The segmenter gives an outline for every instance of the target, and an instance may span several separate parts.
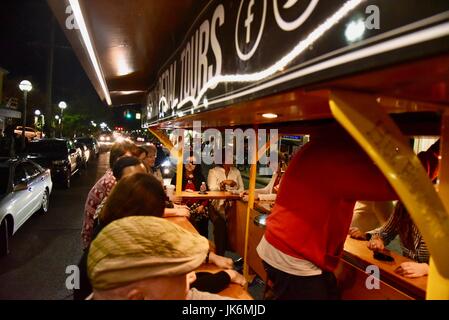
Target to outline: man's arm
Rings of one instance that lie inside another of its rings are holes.
[[[220,191],[220,186],[218,181],[218,177],[216,175],[216,170],[212,169],[210,170],[209,170],[207,182],[208,182],[209,190],[212,191]]]

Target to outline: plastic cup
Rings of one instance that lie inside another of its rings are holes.
[[[173,201],[175,194],[175,186],[173,185],[170,185],[166,186],[166,193],[170,201]]]

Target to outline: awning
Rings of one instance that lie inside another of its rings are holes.
[[[0,117],[11,118],[19,119],[23,116],[21,116],[21,112],[19,111],[14,110],[5,108],[0,108]]]
[[[449,2],[445,0],[434,0],[430,3],[420,0],[381,0],[371,1],[353,0],[328,2],[315,0],[295,1],[197,0],[47,0],[100,97],[109,104],[116,105],[139,103],[143,104],[143,121],[148,125],[184,126],[184,121],[200,120],[213,126],[264,123],[262,113],[276,111],[284,116],[276,121],[293,121],[324,118],[330,115],[327,92],[333,89],[340,89],[413,99],[427,103],[449,104],[448,56],[449,48]],[[404,108],[394,106],[393,111],[404,112]],[[74,26],[74,20],[80,22],[79,29]]]
[[[62,0],[47,0],[49,4],[85,70],[101,99],[107,102],[109,94],[112,105],[120,105],[138,103],[142,103],[145,93],[154,82],[157,77],[158,70],[169,56],[173,53],[182,39],[192,20],[199,12],[207,1],[203,0],[177,0],[173,1],[147,0],[78,0],[74,1]],[[92,48],[98,61],[100,74],[93,66],[90,53],[81,34],[82,25],[78,31],[74,25],[77,3],[80,10],[92,43]],[[75,10],[71,9],[70,4],[74,4]],[[106,80],[103,85],[102,79]]]

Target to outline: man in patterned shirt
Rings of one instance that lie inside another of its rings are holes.
[[[104,198],[109,195],[116,182],[112,169],[116,161],[123,156],[132,156],[132,152],[134,145],[125,141],[124,143],[117,143],[112,146],[110,153],[109,165],[110,167],[102,177],[97,182],[89,192],[85,205],[83,225],[81,235],[82,236],[83,248],[85,250],[89,247],[92,237],[94,222],[94,216],[97,208]]]

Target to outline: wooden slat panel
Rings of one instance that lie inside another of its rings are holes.
[[[367,289],[365,283],[368,276],[364,271],[345,261],[341,260],[340,264],[335,272],[341,292],[341,298],[344,300],[411,300],[412,298],[406,294],[394,288],[382,281],[380,281],[379,289]]]

